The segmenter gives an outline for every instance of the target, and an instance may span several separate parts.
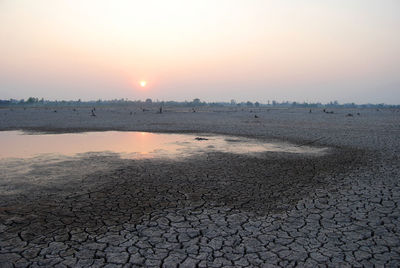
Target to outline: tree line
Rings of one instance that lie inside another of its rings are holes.
[[[311,102],[281,101],[281,102],[273,100],[265,103],[247,101],[238,102],[233,99],[229,102],[210,102],[202,101],[198,98],[196,98],[191,101],[167,101],[153,100],[149,98],[143,101],[139,100],[120,99],[104,100],[101,99],[88,101],[82,101],[81,99],[75,100],[46,100],[43,98],[40,99],[36,97],[30,97],[26,99],[12,99],[4,100],[0,99],[0,106],[41,106],[45,105],[52,106],[82,106],[105,105],[130,105],[134,104],[145,105],[171,106],[194,107],[208,106],[213,107],[283,107],[290,108],[288,107],[309,108],[344,108],[400,108],[400,105],[389,105],[384,103],[374,104],[369,103],[365,104],[347,103],[342,104],[337,101],[333,101],[326,103],[317,102],[315,103]]]

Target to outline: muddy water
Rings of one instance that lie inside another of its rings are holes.
[[[174,158],[186,157],[196,154],[207,152],[227,152],[237,154],[251,154],[265,152],[278,152],[316,154],[324,153],[325,149],[306,146],[298,146],[291,144],[266,143],[259,140],[239,137],[234,137],[219,135],[207,135],[173,134],[166,134],[143,132],[124,132],[116,131],[96,132],[53,134],[36,134],[26,133],[19,131],[2,131],[0,134],[0,158],[26,158],[37,157],[43,155],[56,155],[73,156],[79,154],[91,152],[98,153],[117,153],[121,158],[136,159],[165,157]]]
[[[292,153],[302,158],[304,154],[319,156],[325,154],[327,149],[289,144],[266,143],[259,140],[240,137],[212,135],[166,134],[139,132],[120,132],[114,131],[59,134],[34,134],[17,131],[0,131],[0,204],[14,204],[26,199],[33,200],[52,195],[60,196],[67,196],[77,192],[87,192],[99,187],[108,181],[103,175],[124,167],[135,165],[132,161],[136,161],[139,166],[158,160],[179,161],[189,158],[215,152],[227,152],[235,154],[250,154],[256,157],[262,157],[267,151]]]

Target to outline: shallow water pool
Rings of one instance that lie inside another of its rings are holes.
[[[253,154],[265,152],[278,152],[312,154],[322,154],[326,149],[307,146],[298,146],[293,144],[283,143],[268,143],[255,139],[240,137],[217,135],[168,134],[160,133],[121,131],[112,131],[56,134],[31,133],[27,133],[20,131],[0,131],[0,158],[25,158],[36,157],[46,154],[52,154],[72,156],[79,154],[91,152],[110,152],[119,154],[121,158],[129,158],[134,159],[168,157],[175,158],[185,157],[200,153],[211,152],[225,152],[237,154]]]

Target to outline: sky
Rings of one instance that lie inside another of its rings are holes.
[[[207,101],[257,101],[265,103],[269,100],[308,102],[327,102],[336,100],[342,103],[377,103],[400,104],[400,0],[300,0],[287,1],[275,0],[148,0],[144,1],[126,0],[115,1],[95,0],[0,0],[0,99],[38,97],[52,100],[56,99],[75,100],[119,99],[190,100],[197,98]],[[146,81],[146,86],[142,87],[140,81]]]

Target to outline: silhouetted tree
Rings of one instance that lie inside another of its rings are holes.
[[[252,107],[253,105],[253,103],[249,101],[247,101],[246,104],[247,107]]]

